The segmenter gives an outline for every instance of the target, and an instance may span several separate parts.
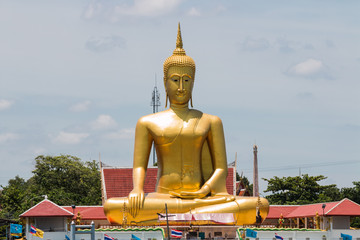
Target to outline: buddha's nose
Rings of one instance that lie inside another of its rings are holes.
[[[182,92],[180,93],[184,92],[183,83],[183,79],[181,79],[180,82],[179,89],[178,87],[178,92]]]

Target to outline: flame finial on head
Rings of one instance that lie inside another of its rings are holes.
[[[183,48],[183,44],[181,34],[180,21],[178,24],[178,31],[177,35],[176,48]]]

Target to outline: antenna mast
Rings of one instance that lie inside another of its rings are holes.
[[[161,103],[160,102],[160,94],[157,88],[156,75],[155,73],[155,85],[152,94],[152,100],[150,105],[153,107],[153,113],[159,112],[158,111],[158,107],[159,107]],[[155,166],[156,160],[156,153],[154,143],[153,145],[153,166]]]

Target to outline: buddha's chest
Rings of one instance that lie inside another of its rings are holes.
[[[188,144],[197,144],[204,141],[203,140],[207,137],[210,127],[208,123],[201,118],[190,118],[185,120],[174,118],[169,121],[160,121],[156,124],[152,126],[150,130],[154,140],[157,145],[161,145],[165,144],[174,143],[178,141],[185,142]]]

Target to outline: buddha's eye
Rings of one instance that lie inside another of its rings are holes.
[[[185,79],[184,78],[185,82],[189,82],[189,79]]]

